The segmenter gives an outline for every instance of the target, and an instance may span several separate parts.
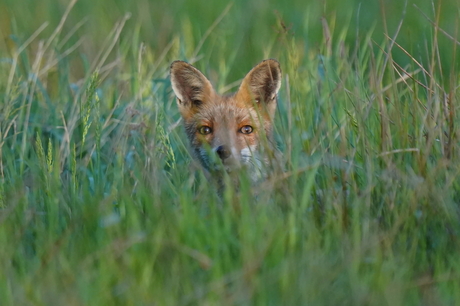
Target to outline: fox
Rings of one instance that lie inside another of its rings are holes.
[[[218,179],[222,188],[224,174],[232,175],[244,168],[248,173],[251,181],[255,183],[267,177],[264,168],[268,167],[276,149],[273,137],[274,121],[282,74],[279,62],[274,59],[266,59],[255,66],[245,76],[236,92],[224,95],[217,93],[213,86],[203,73],[189,63],[180,60],[172,62],[170,69],[170,78],[172,87],[193,155],[199,162],[207,174]]]

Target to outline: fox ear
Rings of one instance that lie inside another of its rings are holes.
[[[245,77],[237,93],[238,97],[246,101],[250,101],[263,102],[267,104],[275,100],[281,85],[281,69],[278,61],[271,59],[263,61],[253,68]]]
[[[190,107],[199,106],[205,101],[210,99],[209,98],[214,91],[210,82],[200,71],[191,65],[183,61],[175,61],[171,64],[170,73],[171,81],[173,90],[178,100],[179,107],[182,113],[186,109],[190,110]]]

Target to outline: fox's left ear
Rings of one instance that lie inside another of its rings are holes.
[[[281,85],[281,74],[282,76],[280,65],[278,61],[273,59],[269,59],[263,61],[253,68],[245,77],[237,93],[238,98],[242,99],[245,101],[252,101],[269,104],[273,101],[276,101],[276,97]]]

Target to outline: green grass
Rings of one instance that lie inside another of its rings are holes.
[[[458,4],[454,1],[391,4],[386,2],[329,1],[307,4],[300,0],[280,3],[276,1],[234,2],[229,6],[207,2],[97,1],[81,0],[71,9],[56,0],[30,1],[0,0],[0,295],[3,305],[460,305],[460,210],[460,157],[458,101],[458,42],[444,33],[458,37]],[[284,73],[276,121],[276,138],[284,159],[285,172],[259,186],[243,185],[238,193],[227,192],[222,200],[191,159],[168,77],[169,64],[178,58],[195,63],[221,91],[234,91],[239,81],[252,66],[268,56],[279,59]]]

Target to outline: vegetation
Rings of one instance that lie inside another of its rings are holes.
[[[460,210],[460,161],[458,88],[459,80],[458,2],[450,0],[436,2],[346,1],[235,1],[229,4],[203,1],[41,0],[0,0],[0,293],[2,305],[455,305],[460,303]],[[237,193],[229,189],[221,200],[191,158],[168,77],[169,64],[176,59],[188,60],[202,70],[221,92],[232,92],[252,66],[269,56],[280,60],[284,75],[276,121],[276,137],[287,171],[255,187],[243,183]]]

